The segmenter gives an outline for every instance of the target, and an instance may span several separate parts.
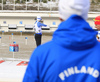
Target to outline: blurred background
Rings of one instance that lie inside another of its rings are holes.
[[[58,11],[58,1],[60,0],[0,0],[0,11],[5,10],[13,10],[11,11],[18,10],[27,10],[38,11],[36,10],[41,11]],[[99,12],[100,10],[100,0],[90,0],[91,4],[91,6],[90,11],[95,12]]]
[[[19,51],[20,52],[16,53],[15,58],[29,59],[32,52],[36,47],[36,44],[34,38],[34,31],[33,27],[36,20],[35,19],[39,14],[42,18],[42,22],[47,25],[49,26],[45,27],[42,27],[43,36],[42,39],[42,44],[52,39],[52,35],[53,33],[57,28],[60,23],[58,11],[58,1],[60,0],[0,0],[0,58],[11,58],[12,56],[12,52],[9,52],[9,45],[16,41],[17,44],[19,44]],[[100,15],[100,0],[91,0],[91,5],[90,10],[88,14],[88,18],[87,21],[91,26],[92,28],[96,30],[94,27],[94,23],[93,19],[97,16]],[[29,38],[28,39],[27,46],[25,43],[25,37]],[[13,36],[13,40],[12,38]]]

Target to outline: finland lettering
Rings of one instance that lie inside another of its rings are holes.
[[[59,74],[59,76],[61,80],[65,80],[65,77],[68,77],[74,74],[82,73],[91,75],[95,78],[98,78],[99,76],[99,71],[91,67],[86,68],[85,66],[82,66],[80,70],[79,70],[77,66],[73,67],[72,67],[65,70]]]

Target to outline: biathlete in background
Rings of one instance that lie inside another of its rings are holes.
[[[98,31],[97,38],[100,43],[100,16],[97,16],[94,20],[95,27]]]
[[[42,23],[41,24],[42,19],[41,16],[37,16],[37,19],[34,25],[35,37],[36,44],[37,46],[41,45],[42,32],[42,26],[46,26],[44,27],[48,26],[46,25]]]

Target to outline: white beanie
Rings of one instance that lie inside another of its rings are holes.
[[[88,12],[90,7],[90,0],[59,0],[59,12],[60,18],[64,19],[62,20],[67,20],[71,15],[75,14],[80,16],[84,19],[86,20],[88,16]]]
[[[42,20],[41,16],[37,16],[37,21],[38,21]]]

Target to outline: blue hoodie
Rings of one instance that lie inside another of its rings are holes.
[[[63,22],[59,25],[57,30],[54,32],[52,40],[36,48],[32,54],[30,61],[26,70],[25,76],[24,77],[23,82],[100,82],[100,58],[100,43],[96,40],[96,36],[97,32],[93,30],[87,22],[79,16],[75,15],[72,15],[70,18]]]

